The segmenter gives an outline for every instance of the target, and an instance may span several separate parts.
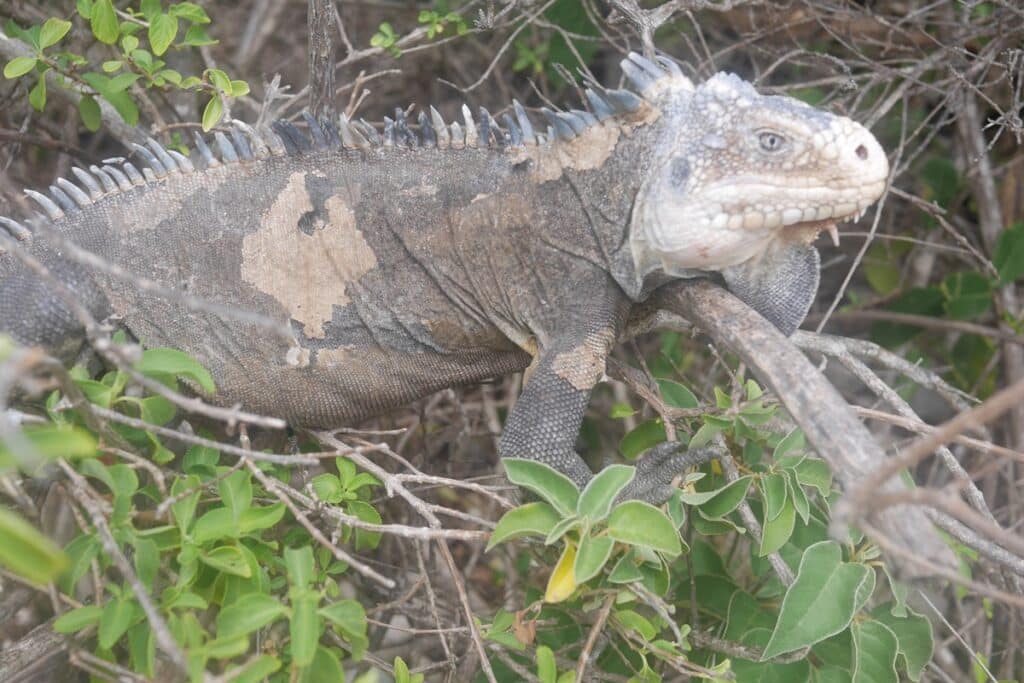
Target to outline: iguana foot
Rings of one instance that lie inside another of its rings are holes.
[[[636,462],[636,474],[633,480],[619,495],[618,501],[637,499],[657,506],[663,503],[676,491],[671,480],[690,467],[701,464],[722,456],[725,452],[719,447],[711,446],[687,450],[685,446],[678,442],[665,442],[654,447]]]

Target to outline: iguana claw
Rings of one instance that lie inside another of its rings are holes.
[[[619,500],[637,499],[658,506],[666,501],[676,489],[672,484],[673,479],[690,467],[701,464],[722,456],[726,452],[719,446],[709,446],[687,450],[685,446],[678,442],[665,442],[654,447],[636,463],[636,475],[630,484],[620,493]]]

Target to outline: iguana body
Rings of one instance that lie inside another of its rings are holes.
[[[53,195],[59,206],[39,198],[50,218],[28,242],[28,251],[74,291],[96,318],[116,315],[146,345],[180,347],[210,368],[218,386],[217,401],[315,428],[352,423],[441,389],[530,368],[528,381],[505,427],[500,455],[540,459],[584,485],[592,474],[572,448],[592,388],[603,376],[605,359],[632,308],[660,284],[676,277],[721,271],[729,287],[784,329],[793,330],[805,315],[817,285],[817,253],[806,244],[820,230],[862,211],[879,196],[887,173],[886,159],[872,135],[858,125],[786,98],[763,98],[736,77],[720,75],[696,89],[673,68],[632,55],[622,65],[641,94],[600,89],[589,98],[594,112],[551,115],[547,134],[537,136],[521,107],[498,128],[488,113],[446,127],[438,116],[421,116],[416,133],[400,117],[386,125],[383,141],[366,128],[342,119],[339,130],[311,124],[311,139],[286,126],[261,140],[219,137],[220,161],[203,148],[201,170],[153,145],[150,180],[131,184],[109,167],[80,177],[91,197],[64,184]],[[81,337],[81,322],[33,273],[7,254],[0,263],[0,327],[22,342],[54,349]],[[287,326],[287,335],[228,313],[186,305],[182,298],[141,291],[134,282],[79,266],[63,239],[138,276],[199,299],[254,313]],[[629,494],[653,500],[664,498],[666,483],[686,460],[663,449],[643,467]]]

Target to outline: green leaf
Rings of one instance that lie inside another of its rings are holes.
[[[252,577],[252,571],[248,562],[240,549],[234,546],[220,546],[208,552],[200,552],[199,557],[200,561],[209,566],[228,574],[248,579]]]
[[[623,465],[609,465],[591,479],[579,497],[576,510],[578,515],[589,518],[593,522],[601,521],[607,517],[616,498],[619,494],[634,478],[636,472],[635,467]]]
[[[217,90],[226,95],[230,95],[232,89],[230,77],[223,71],[219,69],[207,69],[205,73],[211,83]]]
[[[993,294],[989,280],[979,273],[975,272],[958,272],[950,275],[943,281],[941,288],[946,300],[944,305],[946,313],[951,318],[961,320],[968,320],[976,318],[987,313],[992,306],[993,300]]]
[[[19,435],[24,438],[25,452],[9,453],[4,441],[0,441],[0,460],[10,460],[21,461],[31,456],[38,456],[47,459],[61,458],[72,459],[92,458],[95,454],[97,446],[95,438],[85,429],[70,425],[51,424],[26,426]],[[13,441],[16,446],[18,441],[8,437],[7,441]]]
[[[786,479],[784,475],[777,473],[771,473],[762,478],[761,483],[765,506],[765,521],[773,520],[781,513],[787,496],[787,490]]]
[[[232,97],[241,97],[250,93],[250,88],[247,82],[243,80],[232,80],[229,95]]]
[[[787,498],[778,516],[764,524],[762,542],[759,551],[759,556],[764,557],[780,548],[789,540],[794,528],[796,512],[795,507],[791,498]]]
[[[724,517],[736,509],[744,499],[753,479],[749,476],[744,476],[718,490],[715,495],[705,502],[698,504],[700,511],[707,517],[712,519]],[[693,497],[693,493],[689,495],[684,494],[683,501],[692,504],[689,498]]]
[[[172,496],[176,498],[186,491],[193,491],[188,495],[179,499],[170,507],[177,525],[182,532],[187,532],[192,523],[201,492],[199,488],[200,480],[195,474],[174,480],[171,490]]]
[[[1004,285],[1014,281],[1024,275],[1024,222],[1018,222],[1001,233],[998,238],[993,253],[993,263],[999,275],[999,284]]]
[[[71,22],[53,17],[46,20],[42,26],[39,39],[40,48],[44,49],[57,43],[67,34],[71,27]]]
[[[134,538],[133,545],[135,550],[134,557],[134,562],[137,575],[144,585],[151,586],[155,581],[160,565],[160,554],[156,543],[149,539],[141,537]]]
[[[853,683],[899,683],[895,667],[898,646],[895,634],[884,624],[871,620],[853,622],[851,629],[854,657]]]
[[[279,670],[282,664],[281,660],[276,657],[268,655],[262,655],[257,658],[249,661],[244,665],[231,671],[228,677],[233,683],[261,683],[267,680],[271,674]]]
[[[649,642],[657,636],[658,630],[650,621],[638,613],[632,610],[619,610],[614,613],[614,619],[628,629],[635,631],[641,635],[643,639]]]
[[[598,574],[603,568],[610,557],[615,542],[608,536],[597,537],[586,534],[581,540],[574,563],[574,573],[577,584],[584,583]]]
[[[163,55],[174,40],[178,31],[178,17],[167,14],[159,14],[150,21],[150,25],[148,31],[148,38],[154,54],[158,56]]]
[[[872,611],[872,615],[875,620],[887,626],[897,637],[899,653],[910,679],[914,681],[918,681],[928,663],[932,658],[934,646],[932,623],[926,618],[909,610],[906,618],[892,615],[892,602],[879,606]]]
[[[224,504],[231,512],[233,519],[237,522],[243,513],[251,507],[253,495],[253,487],[250,473],[245,470],[237,470],[221,480],[218,486],[219,493]]]
[[[169,375],[177,377],[183,377],[195,383],[207,393],[211,394],[216,391],[213,379],[209,372],[197,361],[189,355],[183,352],[172,348],[158,347],[147,349],[143,352],[142,357],[135,365],[135,369],[145,375],[156,378]]]
[[[806,494],[799,484],[796,474],[793,470],[785,470],[785,474],[791,501],[804,524],[808,524],[810,517],[810,508],[809,501]]]
[[[90,14],[90,23],[93,34],[99,41],[112,46],[119,38],[119,23],[115,11],[112,0],[95,0],[92,6]]]
[[[673,557],[681,553],[682,549],[677,530],[669,518],[659,509],[645,502],[633,500],[619,504],[611,513],[608,519],[608,536],[621,542],[662,552]]]
[[[550,504],[564,517],[575,513],[579,497],[579,490],[564,474],[538,461],[514,458],[504,458],[503,462],[508,477],[511,482],[535,493]]]
[[[609,582],[614,583],[629,583],[643,579],[644,575],[637,563],[634,551],[631,550],[619,559],[611,571],[608,578]]]
[[[133,670],[147,676],[151,681],[154,677],[155,671],[155,638],[148,622],[141,622],[128,631],[128,643],[129,657]]]
[[[324,502],[333,505],[341,503],[344,498],[345,490],[337,476],[330,474],[323,474],[314,477],[311,483],[314,492],[319,499]]]
[[[197,25],[192,25],[187,30],[184,38],[181,44],[187,46],[196,47],[216,44],[219,42],[210,37],[203,26]]]
[[[292,600],[292,609],[290,621],[290,640],[293,663],[298,666],[307,666],[311,664],[317,651],[323,625],[322,619],[317,611],[319,596],[316,592],[305,590]],[[310,562],[313,556],[310,551]],[[311,550],[307,546],[305,550]]]
[[[219,94],[214,93],[204,109],[202,120],[202,127],[204,132],[208,132],[219,123],[223,114],[223,104]]]
[[[815,488],[821,497],[827,497],[831,490],[832,484],[832,476],[828,464],[821,460],[814,458],[804,458],[795,468],[797,480],[800,484]]]
[[[67,559],[61,549],[29,523],[16,514],[4,508],[0,508],[0,563],[14,573],[27,579],[36,584],[43,584],[55,580],[68,565]]]
[[[253,507],[248,508],[242,515],[239,520],[239,529],[241,533],[249,533],[269,528],[277,524],[283,516],[286,510],[284,503],[277,503],[271,506]]]
[[[70,610],[56,619],[53,623],[52,627],[55,632],[63,634],[68,634],[75,633],[98,622],[103,612],[101,607],[94,605],[85,605],[85,606]]]
[[[132,599],[125,597],[118,597],[110,600],[103,608],[98,631],[98,643],[101,648],[109,650],[117,643],[134,621],[136,614],[136,608]]]
[[[296,548],[285,548],[284,553],[285,563],[288,572],[289,582],[293,587],[306,588],[312,583],[315,567],[313,553],[309,545]]]
[[[536,649],[535,657],[537,662],[537,675],[541,683],[556,683],[557,669],[555,658],[553,652],[550,647],[543,645],[539,645]]]
[[[872,570],[863,564],[842,562],[840,545],[830,541],[822,541],[807,548],[802,557],[795,582],[787,589],[776,625],[763,655],[764,660],[811,645],[842,631],[850,624],[857,607],[858,591]]]
[[[172,15],[190,22],[194,24],[208,24],[211,20],[203,8],[195,3],[189,2],[181,2],[170,5],[169,11]]]
[[[623,437],[619,444],[619,452],[627,459],[632,460],[648,449],[665,441],[667,437],[665,430],[660,418],[656,418],[641,423]]]
[[[544,502],[534,502],[520,506],[505,513],[496,526],[487,545],[486,550],[490,550],[501,542],[514,538],[530,535],[546,536],[561,518],[552,506]]]
[[[37,59],[33,57],[19,56],[9,61],[6,65],[3,72],[4,78],[11,79],[17,78],[31,71],[37,65]]]
[[[662,399],[670,406],[682,409],[690,409],[699,407],[699,402],[695,395],[685,386],[677,382],[667,379],[657,379]]]
[[[558,541],[567,533],[582,526],[582,520],[576,515],[572,515],[559,520],[548,532],[544,540],[545,545],[551,545]]]
[[[272,596],[259,593],[253,593],[243,597],[237,602],[220,610],[216,622],[217,627],[216,631],[218,638],[228,638],[240,635],[244,635],[260,629],[276,620],[287,612],[287,608]]]
[[[805,443],[805,438],[803,432],[798,428],[794,428],[780,440],[773,450],[773,459],[777,461],[795,451],[803,450]]]
[[[367,626],[366,614],[362,605],[356,600],[348,599],[339,601],[321,608],[319,614],[336,627],[349,639],[361,640],[366,638]]]
[[[101,123],[101,110],[95,98],[90,95],[82,95],[79,100],[78,105],[78,110],[84,126],[91,132],[95,132],[99,130]]]
[[[28,95],[28,99],[31,106],[38,111],[43,111],[45,107],[47,95],[46,90],[46,80],[44,74],[40,74],[35,86],[31,89]]]

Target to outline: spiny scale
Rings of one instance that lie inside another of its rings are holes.
[[[434,106],[419,111],[415,119],[417,131],[410,127],[405,110],[396,107],[393,119],[385,117],[381,133],[364,119],[352,120],[342,113],[336,121],[318,120],[309,113],[302,114],[308,132],[299,131],[292,123],[281,119],[259,134],[243,122],[233,122],[227,134],[217,130],[213,136],[214,150],[203,136],[195,132],[192,159],[149,138],[144,146],[133,142],[130,147],[145,163],[141,170],[122,158],[105,160],[101,166],[71,168],[81,187],[62,177],[49,187],[49,196],[27,189],[26,195],[41,207],[44,215],[53,221],[114,193],[125,191],[175,175],[196,172],[195,160],[204,169],[286,155],[302,155],[316,151],[339,149],[365,149],[385,147],[450,149],[514,147],[544,145],[559,140],[570,141],[584,133],[586,129],[637,111],[645,103],[641,96],[627,89],[607,89],[588,78],[585,96],[590,111],[575,109],[561,113],[543,107],[540,111],[548,125],[546,135],[538,134],[523,105],[513,99],[511,112],[503,112],[500,125],[486,108],[480,107],[476,118],[466,104],[461,107],[462,122],[447,123]],[[621,63],[624,73],[641,93],[662,78],[686,79],[674,61],[660,55],[653,61],[631,52]],[[30,234],[22,225],[5,218],[3,224],[14,236]]]

